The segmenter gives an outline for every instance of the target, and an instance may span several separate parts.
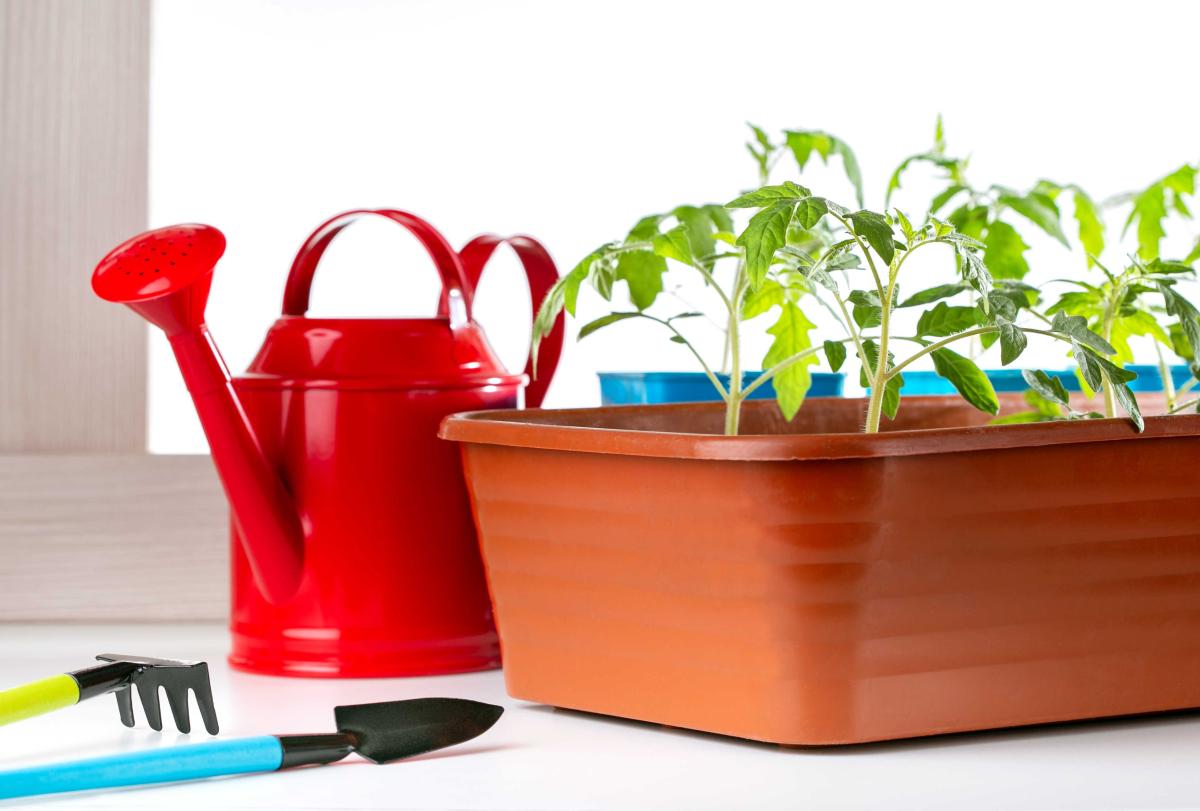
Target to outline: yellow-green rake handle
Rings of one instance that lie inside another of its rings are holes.
[[[78,702],[80,695],[78,682],[71,676],[66,674],[60,674],[11,689],[0,691],[0,726],[72,705]]]

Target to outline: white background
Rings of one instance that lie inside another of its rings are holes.
[[[755,168],[743,147],[748,119],[770,128],[820,128],[839,135],[856,149],[866,178],[868,207],[880,208],[887,177],[897,160],[929,146],[936,113],[944,113],[951,153],[971,152],[973,182],[1028,186],[1041,177],[1082,183],[1098,198],[1142,186],[1200,154],[1192,84],[1199,6],[1183,2],[785,2],[310,2],[158,0],[154,10],[151,134],[151,216],[153,225],[205,221],[224,230],[230,243],[214,284],[208,319],[232,370],[245,368],[278,310],[287,269],[298,245],[316,225],[344,208],[392,206],[425,215],[458,246],[479,231],[527,232],[544,240],[564,272],[592,247],[621,236],[639,216],[685,203],[724,202],[755,183]],[[413,239],[388,223],[361,223],[334,242],[314,288],[314,312],[329,315],[420,315],[433,312],[437,278]],[[548,405],[597,403],[596,369],[692,369],[687,351],[642,325],[622,324],[568,348]],[[205,444],[163,340],[152,336],[149,448],[157,452],[200,452]],[[528,307],[514,258],[497,259],[479,295],[479,316],[503,359],[518,368],[526,348]],[[1081,258],[1042,238],[1034,246],[1035,281],[1078,271]],[[838,166],[817,167],[803,177],[817,192],[845,201],[852,198]],[[918,212],[932,187],[915,182],[894,202]],[[1063,366],[1061,350],[1034,343],[1025,361]],[[936,256],[923,272],[932,284],[947,280],[952,266]],[[757,366],[766,343],[751,339],[746,365]],[[581,316],[598,313],[596,297],[585,294]],[[1176,229],[1177,248],[1194,231]]]

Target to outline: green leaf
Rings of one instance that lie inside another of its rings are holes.
[[[714,225],[709,213],[695,206],[684,205],[677,207],[670,212],[685,230],[690,247],[690,252],[696,262],[707,268],[713,264],[712,256],[715,251]]]
[[[1110,342],[1115,349],[1115,362],[1122,365],[1133,363],[1135,358],[1128,338],[1135,336],[1150,336],[1168,348],[1172,345],[1169,335],[1158,322],[1152,314],[1144,310],[1136,309],[1129,313],[1116,317],[1112,320],[1110,332]]]
[[[691,244],[686,229],[683,225],[679,225],[665,233],[654,236],[652,241],[654,253],[665,258],[672,259],[691,265],[694,261]]]
[[[779,283],[771,279],[766,279],[758,289],[751,292],[744,298],[742,306],[742,320],[748,320],[767,312],[774,307],[783,304],[785,300],[785,290]]]
[[[1063,405],[1069,405],[1069,395],[1062,381],[1057,377],[1053,377],[1041,370],[1032,370],[1026,369],[1021,371],[1024,379],[1031,389],[1043,397]]]
[[[973,361],[948,349],[942,348],[931,353],[936,372],[951,383],[965,400],[977,409],[995,415],[999,410],[999,403],[992,385],[986,376]]]
[[[855,190],[857,206],[863,206],[863,184],[860,166],[852,149],[842,140],[834,138],[833,151],[842,157],[844,171]]]
[[[884,215],[866,210],[849,213],[848,217],[856,234],[865,239],[868,243],[885,262],[890,265],[893,259],[895,251],[894,234]]]
[[[639,317],[642,314],[635,312],[617,312],[603,316],[592,321],[581,328],[578,335],[579,341],[600,329],[614,323],[631,318]]]
[[[1200,258],[1200,238],[1198,238],[1196,244],[1185,258],[1184,262],[1190,265]]]
[[[1008,322],[999,322],[999,338],[1001,345],[1001,362],[1003,366],[1007,366],[1019,357],[1025,349],[1028,342],[1025,333],[1013,324]]]
[[[783,184],[763,186],[759,189],[742,195],[725,205],[726,208],[759,208],[786,201],[797,201],[811,196],[811,192],[807,188],[786,180]]]
[[[1014,228],[1009,224],[996,219],[988,225],[983,238],[985,249],[983,260],[994,279],[1022,279],[1029,271],[1029,266],[1024,256],[1029,247]]]
[[[626,242],[635,242],[648,241],[658,234],[659,225],[664,217],[662,214],[653,214],[641,218],[629,232],[626,238]]]
[[[1116,350],[1099,335],[1088,328],[1086,319],[1080,316],[1068,315],[1062,311],[1054,312],[1053,320],[1050,326],[1051,331],[1058,333],[1093,349],[1106,356],[1114,355]]]
[[[1059,211],[1051,198],[1039,192],[1031,192],[1025,195],[1020,195],[1009,190],[1004,190],[997,196],[997,202],[1012,209],[1032,222],[1069,249],[1069,243],[1061,228]]]
[[[882,321],[882,307],[877,291],[852,290],[847,299],[853,303],[852,316],[856,324],[863,329],[880,325]]]
[[[797,354],[811,348],[812,344],[809,332],[816,327],[796,304],[784,302],[779,319],[767,332],[775,338],[763,361],[764,369],[768,370]],[[776,373],[773,379],[778,405],[785,418],[790,421],[798,412],[811,385],[811,372],[809,367],[820,364],[817,356],[813,354]]]
[[[753,216],[745,229],[738,237],[737,244],[744,249],[746,270],[750,278],[752,288],[756,288],[761,284],[774,260],[775,252],[785,244],[787,227],[791,218],[795,202],[780,202],[763,209]]]
[[[823,198],[815,197],[808,197],[799,202],[793,215],[796,222],[803,228],[807,230],[813,228],[824,216],[829,210],[826,202]]]
[[[662,277],[667,268],[665,259],[652,251],[639,250],[625,252],[619,255],[616,268],[616,278],[626,281],[632,302],[640,310],[644,310],[651,306],[663,288]]]
[[[922,313],[917,324],[916,333],[918,337],[946,337],[976,326],[976,311],[974,307],[966,306],[951,306],[940,300],[933,308]]]
[[[732,219],[725,207],[717,204],[706,204],[700,207],[709,217],[717,234],[733,232],[734,228]]]
[[[992,277],[985,264],[976,251],[969,248],[955,245],[959,272],[964,280],[977,292],[982,296],[984,303],[988,301],[987,296],[992,288]]]
[[[1137,378],[1137,374],[1116,365],[1097,354],[1089,348],[1075,344],[1073,354],[1086,381],[1093,390],[1101,390],[1105,376],[1112,384],[1114,396],[1134,424],[1138,433],[1144,429],[1144,423],[1136,398],[1128,387],[1127,383]]]
[[[1170,285],[1159,281],[1156,286],[1163,298],[1165,307],[1169,315],[1176,316],[1179,320],[1179,325],[1191,348],[1200,347],[1200,313],[1194,305],[1180,294]]]
[[[930,202],[929,211],[930,214],[935,214],[939,211],[951,200],[959,194],[967,190],[966,186],[959,184],[953,184],[945,189],[934,197]]]
[[[967,284],[957,283],[940,285],[921,291],[911,296],[898,305],[898,308],[904,308],[923,305],[956,295],[968,289]]]
[[[1077,185],[1073,190],[1074,218],[1077,222],[1079,239],[1087,255],[1087,263],[1089,268],[1095,263],[1093,257],[1099,257],[1103,252],[1105,246],[1104,233],[1104,224],[1092,199]]]
[[[839,371],[847,356],[847,351],[845,345],[840,342],[826,340],[823,344],[828,364],[833,372]]]

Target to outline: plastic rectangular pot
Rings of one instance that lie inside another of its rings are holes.
[[[945,397],[905,398],[898,420],[877,436],[856,433],[866,409],[862,400],[813,400],[789,426],[770,402],[746,405],[743,437],[721,437],[719,403],[548,411],[479,412],[448,417],[441,436],[460,442],[499,628],[508,690],[514,698],[783,744],[840,744],[1200,706],[1200,414],[1148,418],[1142,435],[1121,419],[984,427],[987,416]]]

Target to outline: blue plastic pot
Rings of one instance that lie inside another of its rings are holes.
[[[904,385],[902,391],[904,395],[951,395],[958,393],[950,382],[933,371],[903,371]],[[1020,369],[994,369],[985,371],[996,393],[1023,392],[1029,388],[1025,382]],[[1046,371],[1051,376],[1060,379],[1068,391],[1080,391],[1080,386],[1074,370]]]
[[[598,372],[603,405],[623,405],[713,401],[722,399],[704,372]],[[836,397],[842,394],[845,375],[840,373],[813,372],[809,397]],[[772,383],[768,382],[752,393],[748,399],[774,399],[775,393]],[[760,370],[743,373],[743,389],[760,375]],[[730,379],[728,374],[716,374],[724,386],[728,387]]]
[[[1150,364],[1134,364],[1126,367],[1126,368],[1137,373],[1139,377],[1128,385],[1135,392],[1163,392],[1163,380],[1158,366]],[[1192,375],[1187,365],[1178,364],[1170,366],[1171,377],[1175,388],[1177,389],[1191,379]]]
[[[905,371],[903,393],[907,395],[921,395],[956,394],[954,387],[944,378],[932,371]],[[1163,388],[1161,375],[1156,364],[1133,364],[1125,368],[1138,374],[1138,378],[1129,384],[1132,391],[1139,393],[1161,392]],[[1022,392],[1028,388],[1019,369],[992,369],[985,372],[997,393]],[[1068,392],[1080,392],[1081,385],[1074,369],[1063,370],[1047,371],[1050,376],[1059,378]],[[1186,365],[1173,365],[1170,372],[1176,389],[1191,378],[1191,373]]]

